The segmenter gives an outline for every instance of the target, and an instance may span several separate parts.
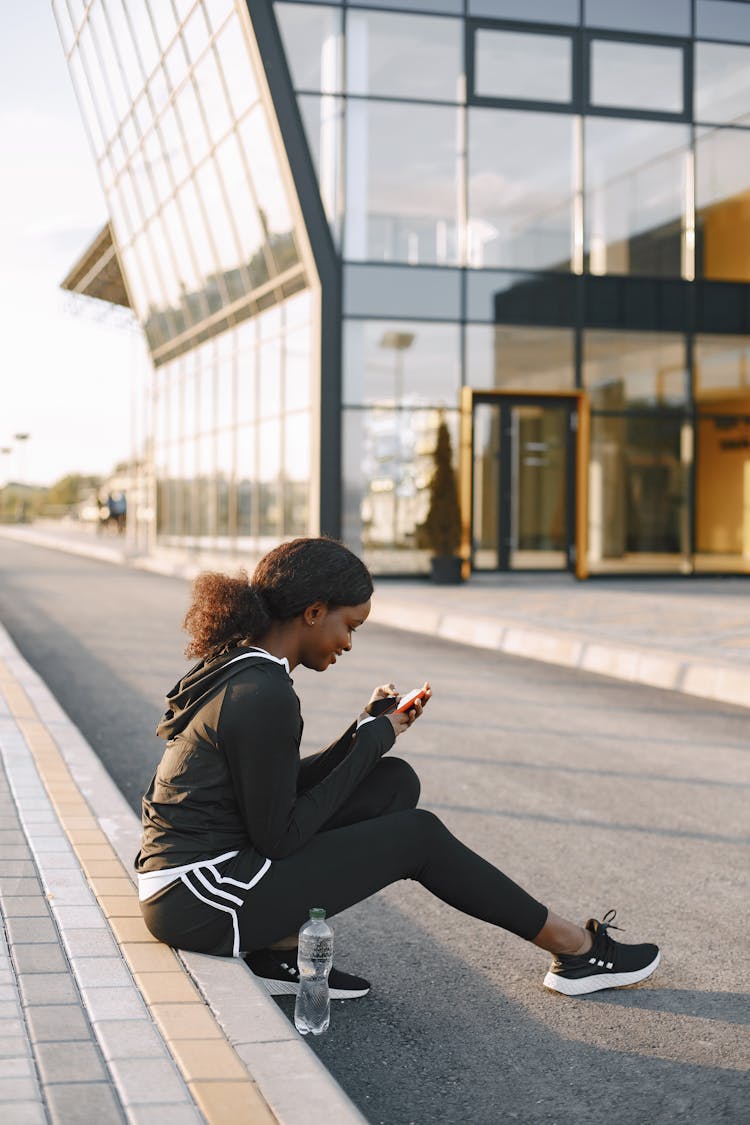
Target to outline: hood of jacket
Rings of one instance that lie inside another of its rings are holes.
[[[166,697],[166,709],[156,728],[157,736],[166,740],[172,739],[186,728],[197,713],[226,682],[247,667],[262,665],[267,666],[270,658],[261,652],[242,647],[206,661],[202,660],[188,671],[175,685]],[[272,663],[277,663],[281,671],[288,676],[288,665],[272,658]]]

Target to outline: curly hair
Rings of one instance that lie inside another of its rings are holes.
[[[362,604],[370,598],[373,588],[371,575],[364,563],[339,541],[326,537],[296,539],[278,546],[260,560],[250,581],[244,568],[234,577],[218,572],[204,572],[194,580],[192,601],[182,625],[191,637],[185,651],[186,656],[208,659],[239,645],[257,643],[275,622],[289,620],[300,615],[310,605],[319,601],[330,607]]]

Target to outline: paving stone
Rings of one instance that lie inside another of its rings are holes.
[[[48,1120],[41,1102],[28,1100],[9,1103],[2,1107],[12,1125],[47,1125]]]
[[[60,1043],[50,1042],[40,1043],[35,1046],[35,1055],[43,1083],[107,1081],[107,1074],[102,1062],[100,1054],[95,1043],[82,1041]]]
[[[68,964],[63,953],[58,944],[26,944],[14,946],[12,955],[16,970],[20,973],[29,973],[38,972],[43,973],[67,971]]]
[[[43,872],[53,869],[66,868],[77,869],[79,865],[78,861],[73,851],[59,853],[50,853],[42,854],[38,857],[39,867]]]
[[[38,855],[44,855],[45,853],[72,854],[72,850],[66,836],[62,832],[58,835],[44,836],[33,838],[31,842],[34,853]]]
[[[17,998],[17,992],[10,973],[0,974],[0,1002],[14,1002]]]
[[[0,1078],[17,1077],[35,1077],[35,1072],[33,1060],[27,1055],[0,1059]]]
[[[52,908],[56,918],[61,927],[80,928],[91,930],[99,929],[104,930],[108,929],[106,920],[98,906],[94,905],[92,896],[92,905],[58,905],[53,899]]]
[[[33,1006],[26,1009],[26,1017],[32,1042],[59,1041],[90,1039],[91,1035],[89,1025],[81,1008],[75,1005],[48,1005],[46,1006]]]
[[[103,1083],[73,1083],[69,1084],[51,1085],[45,1089],[51,1121],[56,1125],[122,1125],[122,1115],[115,1096],[110,1086]]]
[[[29,1054],[30,1048],[27,1036],[25,1034],[9,1037],[0,1037],[0,1059],[10,1059],[23,1056]]]
[[[166,1125],[204,1125],[204,1119],[195,1107],[187,1103],[172,1103],[168,1105],[155,1103],[148,1103],[137,1106],[129,1106],[126,1110],[129,1125],[153,1125],[157,1121],[162,1121]]]
[[[39,1087],[32,1077],[0,1077],[0,1113],[4,1113],[7,1108],[3,1103],[18,1101],[31,1101],[40,1099]]]
[[[17,828],[10,828],[8,829],[0,829],[0,846],[7,844],[25,844],[25,836],[23,832]]]
[[[11,945],[58,942],[59,938],[57,928],[49,916],[45,918],[11,918],[7,920],[6,927]]]
[[[83,998],[92,1022],[111,1019],[121,1020],[134,1019],[143,1019],[147,1014],[147,1009],[136,988],[134,987],[126,989],[121,987],[92,987],[82,989]]]
[[[189,1100],[186,1089],[169,1057],[157,1059],[118,1060],[110,1062],[110,1069],[116,1083],[120,1099],[125,1106],[148,1102],[176,1102]]]
[[[80,1003],[80,998],[70,973],[36,973],[19,975],[18,982],[20,992],[25,1005],[39,1005]]]
[[[8,1017],[0,1021],[0,1037],[5,1038],[14,1038],[18,1036],[26,1035],[26,1027],[19,1011],[15,1016]]]
[[[4,1001],[0,1003],[0,1020],[13,1017],[18,1017],[20,1014],[20,1009],[16,1001]]]
[[[21,859],[9,859],[5,856],[2,865],[2,880],[0,880],[0,887],[4,885],[5,881],[14,878],[36,877],[36,867],[30,855]]]
[[[31,851],[26,845],[18,845],[4,844],[0,846],[0,859],[5,866],[5,861],[31,861]]]
[[[93,930],[73,928],[63,930],[63,941],[70,957],[106,956],[110,957],[118,955],[118,947],[110,933],[104,930]]]
[[[104,1020],[94,1023],[94,1030],[104,1056],[108,1060],[121,1059],[152,1058],[164,1050],[164,1042],[149,1017],[139,1020]]]
[[[15,896],[3,901],[3,913],[7,918],[20,917],[49,917],[49,909],[44,896]]]
[[[101,986],[120,987],[133,985],[132,977],[121,957],[82,957],[72,959],[73,971],[81,987],[86,988]]]
[[[36,875],[36,868],[33,863],[23,865],[28,867],[28,871],[13,872],[7,869],[14,865],[7,863],[3,863],[0,878],[0,899],[10,898],[14,894],[40,894],[44,899],[44,892],[38,879],[31,879],[30,875]]]

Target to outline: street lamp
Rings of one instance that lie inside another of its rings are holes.
[[[30,433],[15,433],[14,436],[15,441],[19,443],[22,452],[21,453],[19,459],[18,474],[19,472],[19,483],[22,483],[26,473],[25,460],[23,453],[23,449],[30,436]]]

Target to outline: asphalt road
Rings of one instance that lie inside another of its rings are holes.
[[[750,1103],[747,908],[750,712],[369,626],[357,633],[354,650],[324,677],[298,669],[294,676],[306,719],[306,750],[328,742],[358,710],[374,685],[393,678],[403,691],[430,677],[435,695],[424,718],[396,746],[423,778],[422,803],[439,813],[454,832],[559,912],[581,919],[616,906],[624,940],[656,940],[663,948],[663,965],[651,982],[577,1002],[549,995],[541,986],[547,957],[518,939],[455,912],[412,883],[401,883],[340,916],[336,924],[337,964],[370,976],[374,990],[365,1000],[334,1003],[330,1032],[312,1045],[370,1122],[557,1125],[746,1122]],[[91,744],[135,809],[161,750],[153,730],[166,692],[185,665],[180,622],[188,602],[186,584],[0,539],[0,620]]]

